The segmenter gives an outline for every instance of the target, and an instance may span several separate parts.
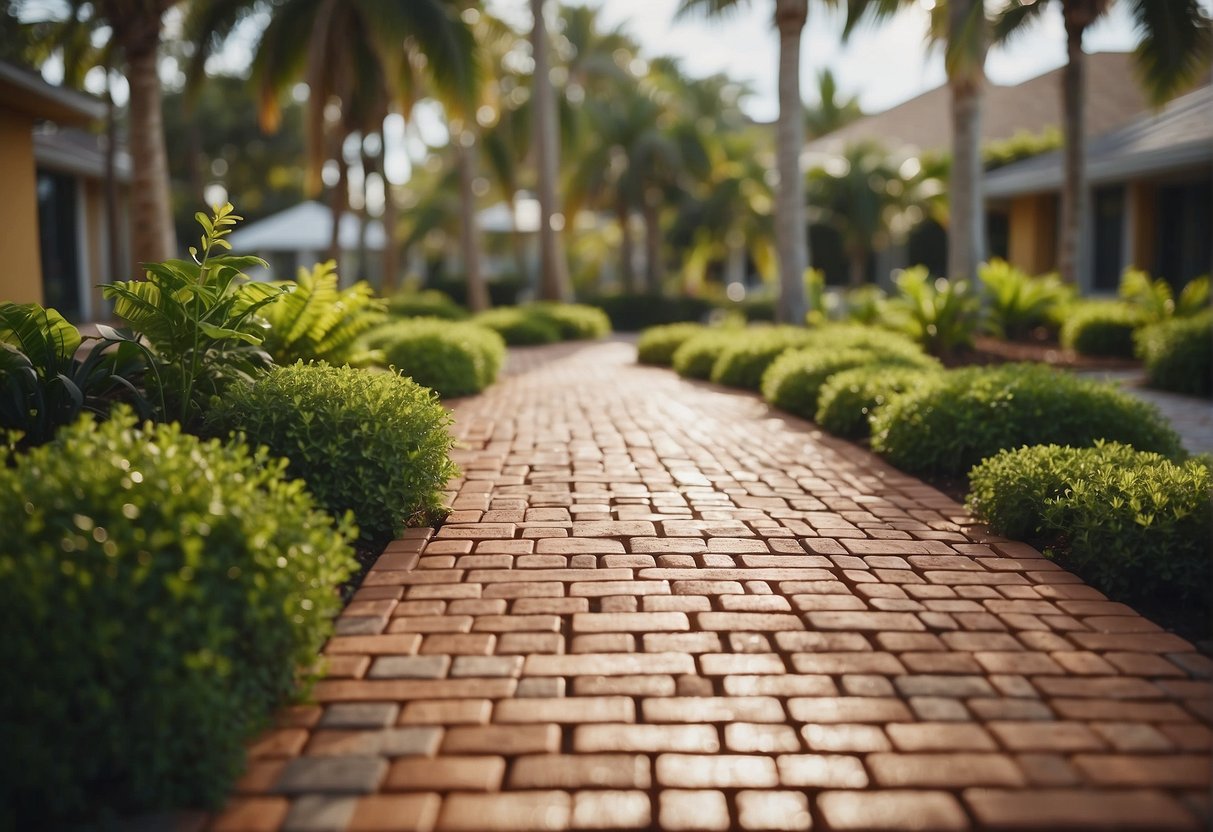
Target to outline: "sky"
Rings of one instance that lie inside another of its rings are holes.
[[[749,81],[756,93],[743,105],[752,117],[765,121],[774,119],[778,111],[776,92],[777,39],[772,21],[773,0],[751,0],[726,20],[674,19],[679,0],[581,0],[600,9],[601,18],[607,26],[621,26],[641,43],[646,58],[667,53],[681,58],[685,69],[694,76],[724,71],[737,80]],[[927,54],[924,45],[928,0],[884,23],[856,32],[846,44],[841,43],[842,18],[818,0],[810,0],[809,18],[802,42],[802,94],[810,101],[819,69],[831,67],[843,93],[858,95],[865,112],[881,111],[945,82],[942,54]],[[1014,84],[1064,65],[1066,59],[1064,30],[1059,8],[1050,10],[1038,27],[1003,49],[992,50],[987,62],[987,75],[993,83]],[[1084,43],[1087,52],[1132,50],[1137,39],[1124,2],[1113,4],[1111,13],[1087,32]],[[488,8],[523,27],[529,25],[529,0],[488,0]],[[1201,0],[1207,10],[1213,9],[1213,0]]]

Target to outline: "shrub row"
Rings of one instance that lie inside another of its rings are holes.
[[[554,343],[560,341],[596,339],[611,333],[610,321],[602,310],[588,305],[540,302],[516,307],[501,307],[477,314],[472,320],[478,325],[494,330],[511,346],[523,346]]]
[[[367,345],[382,352],[385,362],[396,371],[433,390],[443,397],[454,397],[473,394],[482,390],[495,380],[504,362],[506,349],[505,342],[497,332],[477,324],[436,319],[417,318],[393,322],[373,331],[367,338]]]

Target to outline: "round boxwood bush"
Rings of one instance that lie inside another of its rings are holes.
[[[448,454],[454,442],[448,428],[452,419],[430,391],[399,374],[299,363],[274,369],[250,385],[235,386],[208,416],[208,429],[220,433],[240,431],[252,445],[266,445],[273,454],[288,458],[290,474],[305,480],[321,505],[333,512],[352,511],[366,539],[382,539],[399,533],[404,527],[429,524],[442,512],[443,487],[458,471]]]
[[[728,345],[718,356],[713,366],[710,378],[715,383],[747,389],[758,390],[765,370],[776,358],[787,350],[814,342],[816,334],[811,330],[800,327],[781,326],[747,329],[745,336]]]
[[[819,346],[786,352],[777,358],[767,370],[762,379],[762,392],[765,399],[772,405],[807,419],[813,419],[817,414],[819,393],[823,384],[834,374],[853,368],[880,365],[898,365],[928,368],[939,368],[938,361],[919,352],[887,352],[881,349],[858,347],[825,349]]]
[[[882,363],[876,365],[859,367],[839,372],[829,377],[820,387],[815,421],[831,434],[847,438],[863,438],[869,436],[871,415],[894,396],[927,385],[940,374],[938,370]]]
[[[641,333],[637,342],[638,363],[660,366],[672,366],[674,352],[689,339],[705,331],[705,326],[694,323],[677,323],[650,327]]]
[[[872,425],[872,447],[901,469],[916,474],[962,475],[982,460],[1003,450],[1030,444],[1089,446],[1099,439],[1127,443],[1138,449],[1177,458],[1183,453],[1178,436],[1155,407],[1107,384],[1086,380],[1046,366],[1031,364],[1011,364],[993,368],[967,368],[947,373],[935,384],[897,396],[874,414]]]
[[[537,302],[521,309],[533,317],[550,322],[558,330],[561,340],[590,340],[604,337],[611,334],[611,324],[607,314],[597,307],[580,304],[545,302]]]
[[[1128,358],[1133,356],[1133,331],[1145,323],[1142,312],[1130,305],[1114,301],[1092,301],[1071,306],[1060,331],[1060,339],[1063,346],[1084,355]]]
[[[219,802],[244,766],[244,744],[293,693],[324,640],[340,604],[336,588],[356,567],[349,544],[356,532],[318,509],[303,482],[283,478],[284,462],[240,444],[199,440],[173,424],[138,427],[129,411],[119,410],[104,424],[85,419],[62,430],[53,442],[0,463],[0,494],[7,508],[0,515],[0,619],[8,636],[0,641],[0,662],[8,681],[0,701],[0,828],[57,829],[71,821],[103,825],[109,817]]]
[[[1212,480],[1207,461],[1195,460],[1179,463],[1120,444],[1100,444],[1094,447],[1080,448],[1046,445],[1004,451],[975,467],[970,474],[969,507],[997,533],[1034,542],[1101,590],[1117,598],[1134,601],[1194,604],[1207,611],[1213,594]]]
[[[685,377],[705,380],[710,378],[715,363],[721,353],[731,344],[737,343],[746,337],[746,331],[741,329],[710,329],[690,338],[675,350],[671,364],[678,374]]]
[[[468,317],[468,312],[449,296],[440,291],[430,289],[416,292],[402,292],[389,299],[387,309],[390,314],[397,317],[425,317],[452,320],[462,320]]]
[[[1136,353],[1144,360],[1148,384],[1156,388],[1190,395],[1213,396],[1213,314],[1207,313],[1193,317],[1175,319],[1141,328],[1135,335]]]
[[[525,346],[555,343],[561,340],[561,331],[559,325],[552,320],[537,315],[529,314],[524,308],[504,307],[480,313],[472,319],[475,324],[491,329],[500,335],[509,346]]]
[[[401,373],[444,397],[455,397],[477,393],[495,381],[505,359],[506,347],[504,340],[494,331],[471,323],[445,321],[433,319],[416,319],[390,324],[375,331],[367,339],[368,346],[382,350],[387,363]]]

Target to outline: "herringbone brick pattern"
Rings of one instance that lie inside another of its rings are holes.
[[[341,618],[326,651],[331,675],[315,689],[316,705],[295,709],[251,749],[249,769],[214,830],[538,830],[581,829],[755,830],[964,829],[1200,829],[1209,823],[1213,663],[1179,638],[1098,593],[1027,546],[986,535],[952,500],[857,448],[769,410],[754,397],[686,382],[666,371],[636,367],[627,344],[608,343],[515,351],[507,379],[455,408],[464,477],[452,486],[453,514],[436,535],[419,534],[391,544]]]

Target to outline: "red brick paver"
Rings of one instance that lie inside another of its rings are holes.
[[[683,381],[667,371],[637,367],[630,346],[609,342],[514,352],[509,375],[486,393],[455,407],[463,478],[451,486],[455,516],[432,538],[420,531],[390,545],[341,619],[327,650],[331,675],[315,688],[315,706],[294,709],[250,751],[250,767],[215,830],[545,830],[578,829],[760,830],[993,829],[1200,829],[1209,823],[1212,663],[1186,643],[1098,593],[1023,544],[1000,540],[975,527],[955,502],[865,452],[767,408],[754,397]]]

